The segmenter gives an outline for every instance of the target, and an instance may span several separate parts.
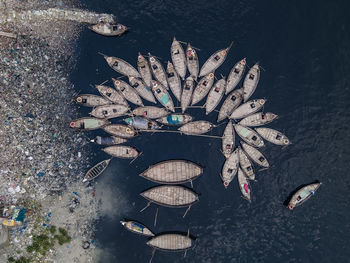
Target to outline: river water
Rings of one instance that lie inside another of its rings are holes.
[[[106,250],[101,262],[148,262],[152,250],[146,244],[147,238],[130,233],[119,224],[119,220],[126,218],[137,220],[148,226],[156,233],[171,231],[188,231],[197,238],[195,248],[188,252],[185,259],[181,253],[156,252],[153,262],[349,262],[350,251],[348,247],[349,240],[350,206],[348,201],[350,186],[348,173],[350,153],[349,120],[349,80],[350,64],[348,3],[339,1],[182,1],[157,0],[145,1],[88,0],[84,2],[90,10],[117,14],[118,21],[132,28],[131,32],[119,38],[108,38],[94,34],[87,29],[83,33],[78,44],[79,58],[77,67],[72,76],[72,80],[81,93],[98,93],[90,86],[120,75],[110,69],[98,52],[122,58],[136,66],[137,53],[151,53],[161,58],[164,63],[170,59],[170,46],[174,35],[179,40],[187,42],[200,49],[198,53],[201,66],[212,53],[235,42],[225,62],[216,72],[216,76],[227,75],[234,64],[245,56],[250,67],[258,61],[263,69],[258,87],[252,98],[267,98],[264,110],[278,114],[280,118],[268,126],[286,134],[293,144],[285,149],[268,143],[263,150],[272,167],[266,171],[257,171],[257,182],[252,182],[252,204],[241,198],[236,178],[226,191],[219,176],[225,159],[220,151],[221,141],[214,138],[194,137],[175,134],[144,134],[131,140],[129,144],[143,151],[143,155],[131,164],[126,160],[114,159],[105,174],[97,180],[99,185],[104,185],[101,195],[105,194],[105,204],[110,203],[109,214],[102,216],[97,224],[96,245]],[[168,159],[188,159],[204,166],[204,174],[194,182],[194,190],[201,194],[199,203],[195,204],[183,220],[182,216],[186,209],[160,208],[156,228],[153,224],[156,208],[155,204],[140,214],[146,202],[138,193],[154,185],[137,175],[154,163]],[[316,180],[323,182],[316,195],[304,204],[291,212],[283,204],[292,191],[303,184],[311,183]],[[205,119],[215,123],[216,112],[206,117],[203,109],[190,109],[189,113],[197,119]],[[109,157],[96,147],[96,163]],[[221,136],[225,124],[214,129],[209,134]],[[88,113],[88,109],[81,109],[82,115]],[[91,132],[91,137],[104,132]]]

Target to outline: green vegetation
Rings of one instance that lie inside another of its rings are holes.
[[[18,259],[14,259],[13,257],[9,257],[8,260],[8,262],[13,263],[30,263],[32,262],[30,258],[26,258],[22,256]]]

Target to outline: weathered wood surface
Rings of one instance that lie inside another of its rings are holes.
[[[125,99],[136,105],[143,106],[144,106],[142,101],[140,97],[136,91],[135,90],[135,89],[125,82],[119,79],[116,79],[112,78],[114,86],[115,86],[116,90],[118,90],[123,95]]]
[[[137,78],[141,78],[141,77],[137,70],[131,65],[127,62],[119,58],[106,56],[107,55],[103,55],[105,59],[109,66],[117,72],[123,75],[128,76],[133,76]]]
[[[180,77],[184,80],[186,73],[186,60],[184,51],[181,44],[177,41],[175,37],[174,36],[173,41],[171,47],[171,57],[175,68]]]
[[[240,166],[243,171],[247,177],[251,180],[255,180],[255,177],[254,168],[251,162],[244,151],[241,147],[237,147],[239,148],[238,152],[239,156],[239,160]]]
[[[224,101],[219,111],[217,122],[219,122],[226,118],[229,118],[233,111],[239,106],[243,99],[242,93],[243,95],[243,90],[241,89],[237,89],[239,90],[235,90],[227,96],[227,97]]]
[[[173,113],[175,114],[170,114],[161,118],[158,118],[156,121],[166,125],[183,125],[193,120],[193,117],[187,114],[179,114]]]
[[[96,136],[96,138],[90,141],[100,145],[105,145],[107,146],[121,144],[127,142],[127,140],[126,139],[115,136]]]
[[[129,82],[131,86],[135,89],[140,96],[146,100],[155,104],[157,103],[152,92],[150,88],[150,86],[146,86],[146,84],[140,79],[130,76],[129,77]]]
[[[124,138],[131,138],[137,135],[137,132],[129,127],[125,125],[119,124],[113,124],[111,125],[110,125],[103,127],[103,130],[112,135],[118,136]]]
[[[113,104],[108,100],[103,97],[97,95],[89,94],[81,94],[75,98],[75,101],[80,105],[88,107],[93,107],[105,105],[109,104]]]
[[[199,77],[205,76],[206,75],[210,73],[215,71],[218,67],[222,65],[222,64],[225,60],[229,51],[232,46],[232,42],[231,44],[228,48],[222,49],[216,52],[208,58],[209,59],[205,62],[200,71]]]
[[[235,138],[232,122],[233,121],[229,121],[224,131],[222,138],[222,152],[226,159],[229,158],[232,153],[234,148]]]
[[[226,90],[225,94],[227,94],[233,90],[238,84],[242,77],[245,69],[246,64],[246,60],[245,58],[240,61],[236,63],[230,72],[227,79],[227,83]]]
[[[193,241],[189,236],[173,233],[175,234],[165,234],[157,235],[147,242],[147,245],[152,247],[156,249],[168,251],[179,251],[188,249],[192,247],[193,245]]]
[[[225,92],[226,82],[224,78],[222,78],[216,82],[210,91],[207,98],[205,106],[206,106],[206,115],[207,115],[213,111],[220,102]]]
[[[124,120],[128,125],[137,130],[156,130],[161,128],[161,126],[156,122],[152,120],[145,118],[146,117],[134,116],[136,117],[132,117],[124,119]]]
[[[142,106],[144,107],[139,107],[133,110],[132,113],[133,115],[146,117],[150,119],[155,119],[163,117],[169,114],[168,110],[167,109],[154,106]]]
[[[230,116],[231,119],[238,119],[243,118],[258,111],[259,110],[263,107],[266,101],[265,99],[255,99],[257,100],[252,100],[247,102],[243,104],[233,111],[231,115]]]
[[[229,158],[227,158],[224,164],[222,169],[221,176],[224,185],[226,189],[230,183],[234,178],[237,173],[239,165],[239,161],[238,148],[236,148]]]
[[[96,178],[103,173],[103,172],[107,167],[111,160],[112,159],[108,159],[100,162],[94,166],[90,169],[89,169],[84,178],[83,181],[84,182],[92,180]]]
[[[248,127],[243,126],[238,124],[235,124],[234,127],[236,132],[244,141],[253,146],[258,148],[264,146],[264,142],[257,132],[256,132],[252,129]]]
[[[132,159],[136,158],[139,154],[139,153],[136,149],[129,146],[117,145],[113,146],[110,146],[103,149],[102,150],[106,153],[110,155],[118,158],[127,159]]]
[[[201,120],[197,121],[190,122],[180,127],[178,130],[185,134],[191,135],[192,134],[201,134],[209,132],[214,126],[213,124],[207,121]]]
[[[283,134],[280,132],[270,128],[256,128],[256,130],[258,133],[260,135],[266,140],[274,144],[279,145],[286,146],[290,144],[291,143],[289,139]]]
[[[137,63],[138,67],[138,70],[143,80],[148,87],[152,87],[151,86],[152,75],[151,70],[147,61],[143,55],[142,56],[140,52],[138,54],[138,59]]]
[[[251,191],[249,183],[244,173],[240,167],[238,170],[238,180],[239,188],[242,194],[243,198],[244,198],[250,202],[251,202]]]
[[[182,91],[181,101],[181,105],[182,113],[184,113],[189,105],[192,99],[192,95],[194,87],[194,81],[192,77],[191,76],[187,78],[184,84]]]
[[[168,82],[170,89],[178,101],[181,101],[181,96],[182,92],[181,85],[181,81],[179,77],[177,72],[176,72],[175,68],[172,63],[168,61],[166,74],[167,73]]]
[[[168,90],[168,86],[167,77],[165,73],[165,71],[161,63],[157,58],[153,56],[149,53],[149,61],[152,73],[156,80],[159,82]]]
[[[267,124],[278,118],[278,115],[268,112],[267,113],[259,112],[254,114],[253,114],[246,117],[239,122],[240,125],[253,127],[260,126]]]
[[[201,101],[209,92],[214,82],[214,73],[211,73],[201,78],[194,90],[192,100],[192,105],[194,105]]]
[[[170,96],[165,87],[156,81],[153,81],[152,79],[152,90],[155,96],[160,103],[167,109],[173,112],[175,112],[174,104],[171,97]]]
[[[92,117],[85,117],[83,118],[77,119],[73,121],[70,122],[70,127],[73,128],[83,130],[95,130],[103,127],[110,124],[110,123],[108,120],[104,119],[100,119]]]
[[[96,89],[100,92],[100,94],[110,101],[117,104],[121,104],[129,107],[129,105],[122,94],[118,91],[113,88],[107,86],[101,85],[95,85]]]
[[[254,92],[256,89],[257,85],[259,81],[260,75],[260,69],[258,63],[256,63],[248,72],[244,80],[243,85],[244,95],[243,93],[244,101],[245,102],[246,102]]]
[[[129,110],[129,108],[127,106],[118,104],[113,104],[111,105],[105,105],[96,107],[90,112],[90,116],[91,115],[98,118],[105,118],[107,119],[119,117],[125,115]]]
[[[89,29],[93,31],[98,34],[106,36],[119,36],[126,32],[128,29],[127,27],[121,24],[110,24],[108,23],[100,22],[96,24],[89,27]]]
[[[241,143],[242,147],[245,152],[253,161],[259,165],[264,167],[267,168],[269,167],[269,164],[265,156],[258,150],[252,146],[246,143],[242,142]]]
[[[308,184],[310,185],[305,186],[296,192],[292,197],[290,201],[288,206],[290,210],[291,210],[295,209],[293,208],[300,205],[307,200],[312,196],[313,196],[322,183],[318,182],[319,183]]]
[[[146,236],[154,236],[154,235],[147,227],[140,223],[135,221],[120,221],[121,224],[128,230],[134,233]]]
[[[186,51],[186,57],[187,67],[191,76],[195,79],[193,80],[197,80],[199,69],[199,62],[197,54],[194,48],[188,43],[188,45]]]

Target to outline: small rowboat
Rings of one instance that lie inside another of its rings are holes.
[[[135,78],[131,76],[129,76],[129,82],[131,85],[137,92],[140,96],[146,100],[155,104],[156,104],[156,101],[152,92],[150,88],[140,79]]]
[[[90,117],[84,117],[70,122],[70,127],[73,128],[83,130],[95,130],[107,125],[111,124],[110,123],[109,121],[105,119],[101,119]]]
[[[165,108],[161,108],[153,106],[142,106],[144,107],[139,107],[133,110],[132,113],[134,115],[139,116],[146,117],[150,119],[154,119],[163,117],[167,115],[168,115],[169,112]]]
[[[214,80],[214,73],[209,73],[209,74],[203,77],[199,82],[194,90],[192,100],[192,105],[193,105],[201,101],[209,92],[213,84]]]
[[[159,126],[157,122],[153,121],[143,117],[130,117],[123,120],[128,124],[128,125],[137,130],[156,130],[161,128],[161,126]]]
[[[137,70],[131,65],[127,62],[119,58],[113,57],[109,57],[105,55],[102,54],[110,67],[119,73],[126,76],[133,76],[137,78],[139,78],[141,77]]]
[[[144,55],[143,57],[139,51],[138,56],[137,64],[138,66],[138,70],[143,80],[148,87],[152,86],[151,85],[152,76],[150,68],[148,63],[146,59],[145,60]]]
[[[139,156],[140,154],[136,149],[129,146],[125,146],[118,145],[114,146],[110,146],[103,149],[102,150],[106,153],[110,155],[118,158],[127,159],[133,159]]]
[[[119,36],[126,32],[128,29],[127,27],[123,25],[118,23],[116,24],[111,24],[107,23],[101,22],[92,26],[88,26],[90,27],[88,28],[98,34],[106,36]]]
[[[100,162],[94,166],[90,169],[89,170],[86,174],[83,180],[83,182],[90,181],[96,178],[100,175],[102,174],[109,164],[111,160],[112,159],[108,159]]]
[[[246,142],[255,147],[259,148],[264,146],[264,142],[260,136],[252,129],[248,127],[243,126],[238,124],[235,124],[234,127],[237,134]]]
[[[134,233],[146,236],[154,236],[154,234],[146,227],[142,224],[138,222],[134,221],[120,221],[121,224],[128,230]]]
[[[238,170],[238,182],[240,190],[244,199],[249,200],[247,201],[251,202],[251,192],[250,188],[249,183],[243,171],[242,171],[240,167]]]
[[[185,160],[167,160],[169,161],[164,161],[151,166],[146,170],[139,175],[145,178],[156,183],[175,184],[179,184],[184,183],[195,180],[197,178],[203,173],[203,168],[196,164],[192,162]]]
[[[269,123],[278,118],[278,117],[279,116],[269,112],[266,113],[260,112],[253,114],[246,117],[239,122],[240,125],[254,127],[264,125]]]
[[[176,72],[175,68],[172,63],[168,61],[166,74],[167,73],[168,82],[170,89],[178,101],[181,101],[181,96],[182,92],[181,87],[181,81],[179,77],[177,72]]]
[[[80,105],[88,107],[93,107],[105,105],[111,104],[111,101],[108,100],[100,96],[95,95],[91,94],[81,94],[75,98],[75,101]]]
[[[226,81],[225,81],[224,77],[216,82],[209,93],[205,106],[206,106],[206,115],[207,115],[213,111],[217,106],[220,102],[225,92]]]
[[[289,203],[288,208],[291,210],[295,209],[293,208],[300,205],[307,200],[312,196],[313,196],[322,183],[318,182],[320,183],[314,183],[303,187],[294,194],[291,199]]]
[[[155,96],[160,103],[167,109],[173,112],[175,112],[174,104],[173,103],[172,99],[164,86],[157,82],[152,80],[152,90]]]
[[[192,94],[194,86],[194,81],[192,77],[191,76],[186,79],[186,80],[183,87],[181,99],[181,104],[182,112],[183,114],[189,105],[192,99]]]
[[[105,137],[100,136],[96,136],[96,138],[90,141],[100,145],[104,145],[108,146],[120,144],[127,142],[127,140],[126,139],[115,136],[103,136]]]
[[[260,75],[260,69],[258,63],[256,63],[248,72],[244,80],[243,84],[244,96],[243,94],[244,100],[245,103],[248,100],[255,90],[259,81]]]
[[[234,119],[238,119],[243,118],[251,114],[256,112],[261,109],[264,105],[266,101],[265,99],[259,99],[255,100],[252,100],[243,104],[233,111],[229,118]]]
[[[275,130],[270,128],[256,128],[256,131],[266,140],[274,144],[279,145],[286,146],[290,144],[291,144],[290,140],[283,134],[278,131]]]
[[[112,135],[117,136],[124,138],[131,138],[136,136],[137,134],[137,132],[129,127],[125,125],[119,124],[114,124],[103,127],[103,130]]]
[[[97,85],[94,87],[96,87],[102,96],[103,96],[110,101],[114,103],[124,105],[129,107],[128,103],[120,92],[110,87],[101,85]]]
[[[152,56],[149,52],[149,60],[151,68],[151,70],[156,80],[159,82],[168,90],[168,86],[167,79],[164,68],[163,67],[159,60],[156,57]]]
[[[186,73],[186,60],[184,51],[181,44],[178,42],[174,36],[173,41],[171,47],[171,57],[175,68],[180,77],[184,80]]]
[[[229,94],[222,105],[219,111],[217,122],[219,122],[226,118],[229,118],[233,111],[239,106],[243,99],[242,94],[243,94],[243,90],[242,89],[238,89]]]
[[[190,122],[180,127],[178,130],[185,134],[190,135],[196,135],[206,133],[210,131],[213,127],[216,127],[213,124],[207,121],[201,120],[197,121]]]
[[[229,121],[224,131],[222,138],[222,152],[226,159],[229,158],[233,151],[235,139],[235,137],[232,122],[233,121]]]
[[[191,248],[194,244],[194,243],[193,239],[189,237],[189,235],[178,234],[172,233],[168,233],[166,234],[161,234],[154,237],[146,243],[146,244],[154,249],[167,251],[174,252],[186,250]]]
[[[252,146],[243,142],[241,142],[242,147],[245,152],[253,161],[259,165],[264,167],[267,168],[269,167],[269,164],[266,158],[262,153]]]
[[[234,178],[237,173],[239,165],[239,161],[238,148],[236,148],[229,158],[227,158],[222,169],[221,178],[225,187],[226,189],[230,183]]]
[[[196,80],[198,76],[199,68],[199,62],[197,54],[194,48],[188,43],[188,45],[186,51],[186,57],[187,67],[191,76],[192,76],[194,80]]]
[[[166,125],[183,125],[193,120],[193,117],[187,114],[179,114],[173,113],[175,114],[170,114],[167,116],[160,118],[159,117],[156,121]]]
[[[210,73],[215,71],[225,60],[229,51],[232,46],[233,43],[231,43],[230,46],[224,49],[222,49],[216,52],[208,58],[209,59],[205,62],[200,71],[199,77],[205,76],[206,75]]]
[[[127,106],[118,104],[113,104],[111,105],[99,106],[94,108],[90,113],[90,115],[91,115],[98,118],[105,118],[107,119],[119,117],[125,115],[129,110],[129,108]]]
[[[246,60],[245,58],[235,64],[228,76],[227,80],[226,93],[227,94],[233,90],[238,84],[242,77],[245,69],[246,64]]]
[[[254,168],[252,164],[246,154],[241,147],[237,147],[239,148],[238,152],[239,156],[239,160],[240,166],[243,171],[247,177],[251,180],[255,180],[255,177]]]
[[[123,81],[119,79],[118,80],[113,78],[112,78],[115,88],[123,95],[125,99],[136,105],[143,106],[144,106],[142,101],[140,97],[136,91],[130,85]]]

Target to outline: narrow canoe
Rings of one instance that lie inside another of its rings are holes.
[[[213,124],[207,121],[201,120],[197,121],[190,122],[178,128],[178,130],[185,134],[189,135],[193,134],[194,135],[203,134],[209,132],[214,126]]]
[[[242,147],[245,152],[254,162],[263,167],[268,168],[269,166],[269,164],[266,158],[262,153],[252,146],[249,145],[249,144],[242,142],[241,143]]]
[[[104,160],[100,162],[94,166],[90,169],[88,171],[85,176],[83,180],[83,182],[90,181],[96,178],[100,175],[102,174],[109,164],[111,160],[111,157],[110,159]]]
[[[206,107],[206,115],[207,115],[213,111],[217,106],[220,102],[225,92],[226,82],[224,78],[222,78],[215,83],[208,95],[207,100],[205,105]]]
[[[260,69],[258,63],[256,63],[248,72],[244,80],[243,84],[244,96],[243,94],[244,100],[245,103],[250,97],[256,89],[257,85],[259,81],[260,75]]]
[[[175,184],[179,184],[184,183],[195,180],[197,178],[203,173],[203,168],[196,164],[190,161],[184,160],[168,160],[156,164],[150,167],[139,175],[147,179],[156,183]]]
[[[119,36],[125,33],[128,29],[127,27],[123,25],[118,23],[116,24],[111,24],[107,23],[101,22],[100,23],[90,26],[89,25],[89,29],[93,31],[98,34],[106,36]]]
[[[146,243],[149,246],[155,249],[173,252],[181,251],[186,250],[190,248],[194,245],[194,241],[189,236],[175,233],[170,234],[168,233],[169,234],[164,234],[158,235],[154,237]]]
[[[243,99],[242,94],[243,94],[243,90],[241,89],[237,89],[239,90],[235,90],[227,96],[227,97],[224,101],[219,111],[217,122],[219,122],[226,118],[229,118],[233,111],[239,106]]]
[[[238,124],[235,124],[234,127],[237,134],[247,143],[255,147],[259,148],[264,146],[264,142],[260,136],[252,129],[248,127],[243,126]]]
[[[296,192],[292,197],[289,203],[288,208],[291,210],[295,209],[293,208],[300,205],[307,200],[312,196],[313,196],[322,183],[318,182],[320,183],[315,183],[305,186]]]
[[[117,145],[113,146],[110,146],[103,149],[102,150],[106,153],[110,155],[118,158],[127,159],[131,159],[135,158],[140,154],[136,149],[129,146],[126,146]]]
[[[244,151],[241,147],[237,147],[239,148],[238,152],[239,156],[239,160],[240,166],[243,171],[247,177],[251,180],[255,180],[255,177],[254,168],[251,162]]]
[[[191,76],[186,79],[186,80],[183,87],[181,99],[181,105],[182,113],[184,113],[188,106],[189,106],[192,99],[192,94],[194,86],[194,81],[192,77]]]
[[[127,76],[133,76],[139,78],[141,77],[137,70],[131,65],[127,62],[119,58],[106,56],[107,55],[103,55],[109,66],[116,71],[121,74]]]
[[[98,118],[105,118],[107,119],[119,117],[125,115],[129,110],[129,108],[127,106],[118,104],[113,104],[111,105],[99,106],[94,108],[90,113],[90,115],[91,115]]]
[[[100,145],[104,145],[108,146],[120,144],[127,142],[127,140],[126,139],[115,136],[96,136],[96,138],[90,141]]]
[[[170,89],[178,101],[181,101],[181,92],[182,94],[181,85],[181,81],[179,77],[177,72],[176,72],[175,68],[172,63],[168,61],[167,68],[167,74],[168,82]]]
[[[226,94],[227,94],[230,92],[237,86],[241,79],[245,70],[246,63],[246,59],[245,58],[236,63],[230,72],[227,79]]]
[[[248,126],[252,127],[261,126],[269,123],[278,118],[278,117],[279,116],[269,112],[266,113],[260,112],[253,114],[246,117],[239,122],[240,125]]]
[[[193,120],[193,117],[187,114],[179,114],[173,113],[175,114],[170,114],[167,116],[157,119],[156,121],[166,125],[183,125]]]
[[[91,94],[81,94],[75,98],[75,101],[80,105],[88,107],[93,107],[105,105],[111,104],[111,101],[108,100],[103,97]]]
[[[121,224],[128,230],[134,233],[146,236],[154,236],[154,234],[146,227],[142,224],[138,222],[134,221],[120,221]]]
[[[232,42],[231,45],[228,47],[224,49],[222,49],[216,52],[208,58],[209,59],[205,62],[200,71],[199,77],[205,76],[206,75],[210,73],[215,71],[218,67],[222,65],[222,64],[225,60],[229,51],[232,46]]]
[[[225,187],[226,189],[230,183],[234,178],[237,173],[239,165],[239,161],[238,148],[236,148],[230,156],[231,157],[227,158],[224,164],[222,169],[221,178]]]
[[[235,138],[232,122],[233,121],[229,121],[224,131],[222,138],[222,152],[226,159],[229,158],[232,153],[234,148]]]
[[[286,146],[290,144],[291,143],[289,139],[283,134],[280,132],[270,128],[256,128],[256,130],[258,133],[260,135],[266,140],[274,144],[279,145]]]
[[[161,126],[159,126],[157,122],[151,120],[143,117],[130,117],[123,120],[128,124],[128,125],[137,130],[156,130],[161,128]]]
[[[151,85],[152,76],[151,71],[149,65],[147,61],[141,53],[139,51],[138,56],[137,64],[138,66],[138,70],[143,80],[148,87],[152,86]]]
[[[197,79],[199,70],[199,62],[197,54],[194,48],[189,44],[188,45],[186,51],[186,60],[188,69],[190,74],[194,79],[195,80]]]
[[[73,128],[83,130],[95,130],[103,127],[110,124],[110,122],[109,121],[105,119],[101,119],[90,117],[84,117],[70,122],[70,127]]]
[[[112,78],[115,88],[123,95],[125,99],[136,105],[143,106],[144,106],[142,101],[140,97],[136,91],[130,85],[125,82],[121,80]]]
[[[129,127],[125,125],[119,124],[114,124],[103,127],[103,130],[112,135],[117,136],[124,138],[131,138],[136,136],[137,134],[137,132]]]
[[[238,170],[238,180],[239,188],[242,194],[243,198],[250,202],[251,202],[251,191],[249,183],[243,171],[242,171],[240,167]]]
[[[174,36],[173,41],[171,47],[171,57],[175,68],[180,77],[184,80],[186,73],[186,60],[184,51],[181,44],[178,42]]]
[[[129,107],[128,103],[125,99],[121,93],[113,88],[107,86],[101,85],[95,85],[96,89],[100,92],[100,94],[110,101],[117,104],[121,104]]]
[[[168,88],[167,78],[165,72],[165,71],[162,65],[158,59],[149,53],[149,59],[151,70],[156,80],[162,84],[167,90]]]
[[[159,186],[153,187],[139,194],[143,197],[147,199],[151,202],[153,202],[159,205],[174,208],[179,208],[193,205],[195,203],[199,200],[198,194],[192,190],[188,188],[178,185],[163,185]]]
[[[247,102],[243,104],[233,111],[231,115],[230,116],[231,119],[238,119],[243,118],[258,111],[259,110],[263,107],[266,101],[265,99],[258,99],[256,100],[252,100]]]
[[[144,107],[139,107],[133,110],[132,113],[133,115],[146,117],[150,119],[154,119],[163,117],[169,114],[168,113],[167,109],[154,106],[142,106]]]
[[[193,105],[201,101],[209,92],[214,82],[214,73],[209,73],[209,74],[203,77],[202,78],[199,82],[194,90],[192,100],[192,105]]]
[[[129,76],[129,82],[131,86],[135,89],[140,96],[146,100],[155,104],[156,104],[156,101],[152,92],[150,88],[140,79],[134,78],[136,77]]]
[[[152,80],[152,90],[155,96],[160,103],[167,109],[173,112],[175,112],[174,104],[173,103],[172,99],[164,86],[157,82]]]

